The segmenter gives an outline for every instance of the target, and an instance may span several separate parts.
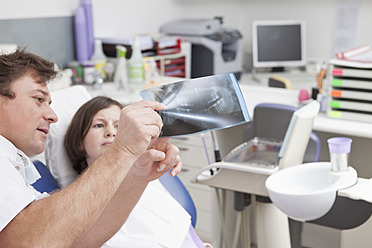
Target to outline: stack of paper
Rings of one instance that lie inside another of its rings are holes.
[[[348,67],[361,68],[372,68],[372,50],[370,46],[362,46],[360,47],[336,54],[337,59],[331,59],[330,63],[335,65]]]

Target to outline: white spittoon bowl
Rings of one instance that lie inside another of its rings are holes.
[[[270,176],[266,181],[265,185],[271,200],[279,209],[293,219],[301,221],[308,221],[318,219],[327,213],[332,207],[336,198],[337,192],[339,190],[347,188],[353,185],[357,182],[357,173],[355,169],[349,166],[346,171],[337,172],[331,171],[331,162],[317,162],[315,163],[310,163],[293,166],[279,171]]]

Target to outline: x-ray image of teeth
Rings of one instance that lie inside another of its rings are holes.
[[[245,103],[235,76],[231,73],[188,80],[165,85],[145,90],[140,93],[143,99],[150,100],[154,100],[162,103],[166,106],[165,110],[159,112],[164,124],[161,136],[166,137],[191,134],[225,128],[244,123],[249,121],[249,116]]]

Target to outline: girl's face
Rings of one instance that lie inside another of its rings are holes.
[[[91,125],[86,136],[83,141],[83,146],[87,154],[87,163],[89,167],[96,158],[97,158],[111,145],[116,135],[117,130],[118,126],[121,109],[115,105],[110,106],[110,107],[103,109],[96,113],[94,117]]]

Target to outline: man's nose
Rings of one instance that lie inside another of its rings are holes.
[[[44,119],[49,121],[51,123],[56,123],[58,120],[58,118],[56,114],[49,105],[48,108],[48,109],[45,114]]]

